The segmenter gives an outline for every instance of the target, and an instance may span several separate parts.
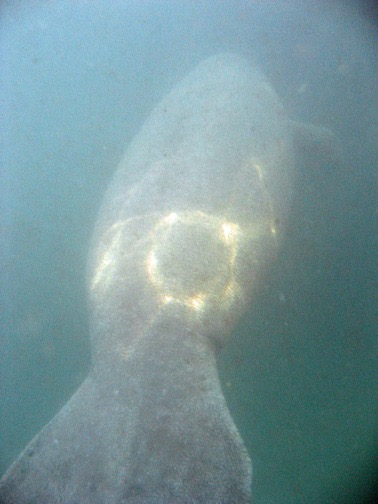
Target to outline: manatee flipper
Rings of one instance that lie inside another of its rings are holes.
[[[317,164],[324,164],[333,166],[338,166],[342,161],[342,153],[339,140],[333,131],[325,126],[291,120],[290,123],[293,133],[294,144],[298,158],[305,158],[311,165],[311,160]]]
[[[246,504],[250,499],[251,463],[228,410],[218,379],[215,355],[216,349],[223,345],[263,280],[265,271],[275,256],[289,213],[296,159],[293,130],[277,95],[261,73],[238,56],[226,54],[206,59],[161,101],[129,147],[106,193],[94,233],[88,264],[88,289],[92,360],[89,376],[60,412],[34,439],[10,468],[0,483],[0,503],[163,504]]]

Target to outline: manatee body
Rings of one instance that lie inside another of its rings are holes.
[[[106,193],[96,226],[89,259],[88,280],[92,365],[89,375],[78,390],[58,414],[31,442],[5,475],[0,484],[0,503],[87,503],[168,504],[177,503],[242,504],[251,501],[251,462],[227,407],[218,378],[215,355],[217,348],[224,344],[234,325],[260,285],[264,271],[274,257],[289,210],[294,169],[293,128],[277,95],[261,73],[239,56],[225,54],[206,59],[159,103],[128,149]]]

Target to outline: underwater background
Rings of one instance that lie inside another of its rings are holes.
[[[85,269],[90,237],[102,197],[125,149],[156,103],[202,59],[222,51],[237,52],[259,66],[277,91],[292,118],[326,126],[335,133],[335,155],[326,166],[316,163],[317,153],[308,152],[297,174],[291,217],[280,252],[256,298],[218,358],[223,387],[232,414],[252,458],[254,503],[259,504],[284,503],[319,503],[326,504],[362,502],[372,492],[377,464],[377,292],[378,28],[373,3],[306,0],[248,0],[23,1],[2,1],[0,15],[1,124],[0,239],[0,475],[30,440],[56,414],[86,376],[91,363],[86,308]]]

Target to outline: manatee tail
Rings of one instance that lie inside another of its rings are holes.
[[[251,463],[241,438],[228,410],[219,382],[213,344],[191,325],[188,312],[177,303],[167,305],[139,338],[115,361],[105,366],[95,366],[79,389],[58,414],[28,445],[0,482],[0,504],[78,504],[160,504],[164,503],[191,504],[246,504],[250,501]]]

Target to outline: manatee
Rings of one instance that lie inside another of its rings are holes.
[[[278,96],[262,73],[243,58],[232,54],[219,54],[203,61],[158,104],[129,147],[106,193],[95,228],[88,261],[88,298],[92,359],[89,375],[66,405],[30,443],[5,474],[0,484],[0,502],[10,504],[52,503],[203,504],[244,504],[251,500],[251,461],[226,404],[217,373],[216,352],[223,346],[264,280],[264,274],[274,259],[289,215],[298,154],[295,147],[296,127],[288,117]]]

